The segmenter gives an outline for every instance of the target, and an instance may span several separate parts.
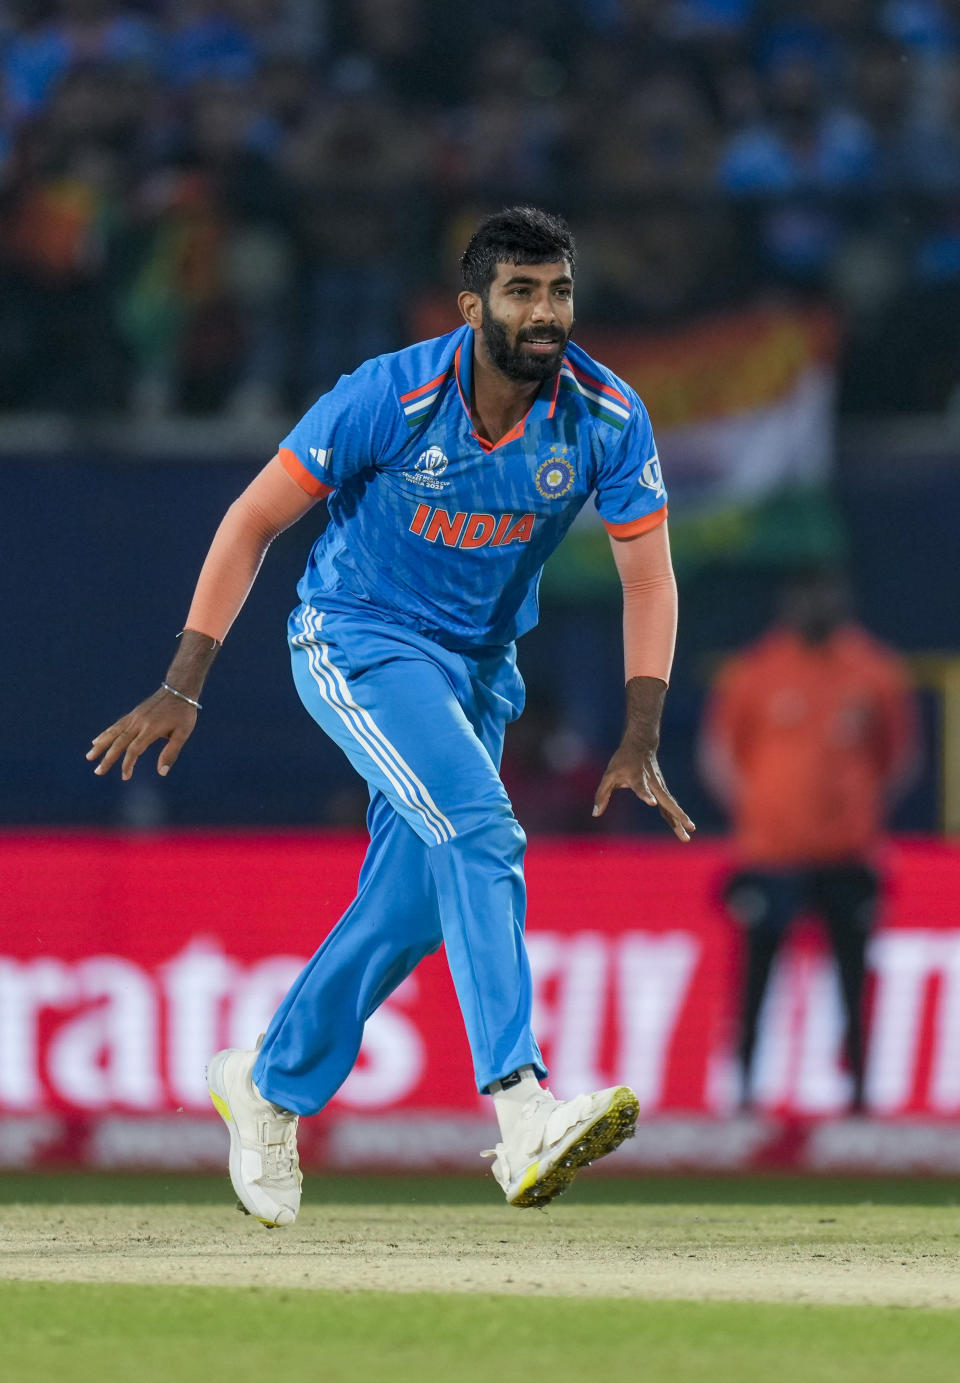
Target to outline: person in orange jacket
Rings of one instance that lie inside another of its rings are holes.
[[[853,621],[849,588],[838,572],[820,567],[797,576],[784,587],[777,622],[759,640],[723,664],[709,694],[701,735],[700,764],[705,782],[730,814],[739,865],[724,889],[725,902],[745,932],[746,954],[738,1049],[744,1108],[752,1103],[752,1067],[758,1019],[776,951],[793,921],[801,912],[813,912],[823,920],[836,960],[846,1018],[846,1052],[851,1074],[851,1109],[864,1107],[864,1042],[862,1004],[868,939],[874,922],[880,886],[876,851],[893,801],[909,782],[919,758],[915,699],[903,660]]]

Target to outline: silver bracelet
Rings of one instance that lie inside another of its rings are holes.
[[[164,681],[161,682],[161,688],[177,697],[183,700],[198,710],[202,709],[201,703],[174,688]]]
[[[215,651],[219,651],[222,646],[222,642],[211,635],[203,635],[201,636],[210,638]],[[188,630],[186,627],[178,632],[175,639],[180,639],[184,633],[188,632],[199,633],[199,631]]]

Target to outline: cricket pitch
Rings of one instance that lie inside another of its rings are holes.
[[[556,1202],[543,1211],[472,1205],[305,1205],[295,1227],[270,1231],[233,1210],[227,1186],[223,1205],[11,1204],[4,1207],[0,1259],[0,1280],[298,1288],[358,1291],[525,1294],[548,1297],[696,1300],[953,1308],[960,1306],[960,1208],[923,1205],[596,1204]]]

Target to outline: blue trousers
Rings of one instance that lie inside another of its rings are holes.
[[[303,604],[290,616],[289,638],[295,684],[308,711],[368,782],[370,844],[359,878],[358,895],[290,988],[268,1027],[253,1074],[260,1091],[273,1102],[299,1114],[314,1114],[329,1101],[356,1063],[366,1019],[427,954],[443,943],[468,1037],[478,1090],[527,1063],[542,1077],[547,1073],[531,1029],[532,986],[525,944],[524,838],[498,773],[506,724],[521,712],[524,693],[512,646],[455,654],[403,626],[385,622],[338,598],[319,608]]]

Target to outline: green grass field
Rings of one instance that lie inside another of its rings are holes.
[[[720,1205],[883,1205],[960,1207],[960,1177],[816,1177],[772,1175],[736,1176],[674,1176],[622,1177],[582,1175],[557,1205],[581,1204]],[[222,1204],[231,1197],[226,1174],[88,1172],[71,1174],[42,1172],[0,1173],[0,1204]],[[310,1174],[305,1183],[305,1204],[484,1205],[499,1203],[499,1193],[489,1175],[359,1176]]]
[[[512,1212],[497,1202],[484,1178],[312,1178],[300,1238],[267,1233],[233,1212],[224,1178],[12,1175],[0,1178],[0,1378],[6,1383],[126,1382],[252,1383],[296,1373],[334,1383],[370,1378],[398,1383],[597,1379],[673,1383],[956,1383],[960,1376],[960,1316],[956,1310],[920,1305],[827,1305],[809,1301],[726,1300],[617,1298],[463,1290],[454,1273],[491,1254],[496,1272],[542,1276],[569,1260],[571,1272],[611,1264],[611,1277],[621,1282],[634,1261],[654,1285],[661,1266],[675,1282],[707,1263],[723,1291],[723,1276],[757,1268],[752,1291],[763,1293],[765,1263],[772,1283],[817,1282],[818,1264],[853,1291],[878,1279],[960,1284],[960,1183],[948,1180],[672,1179],[618,1180],[584,1176],[550,1212]],[[419,1248],[439,1259],[461,1290],[393,1291],[266,1285],[272,1272],[341,1264],[344,1273],[384,1249],[411,1263]],[[120,1281],[42,1280],[65,1246],[75,1255],[66,1261],[106,1269],[116,1253]],[[150,1266],[171,1247],[172,1281],[138,1284],[122,1281],[124,1261]],[[217,1268],[253,1266],[247,1286],[210,1286],[182,1279],[212,1263]],[[175,1239],[182,1226],[193,1236],[188,1243]]]
[[[25,1284],[0,1285],[3,1330],[2,1375],[10,1383],[38,1380],[166,1383],[260,1382],[298,1374],[337,1383],[366,1379],[421,1383],[426,1379],[479,1383],[588,1378],[676,1383],[736,1383],[753,1379],[792,1383],[910,1383],[957,1383],[958,1319],[951,1311],[906,1311],[889,1308],[797,1307],[732,1303],[566,1301],[485,1296],[312,1293],[237,1289]]]

